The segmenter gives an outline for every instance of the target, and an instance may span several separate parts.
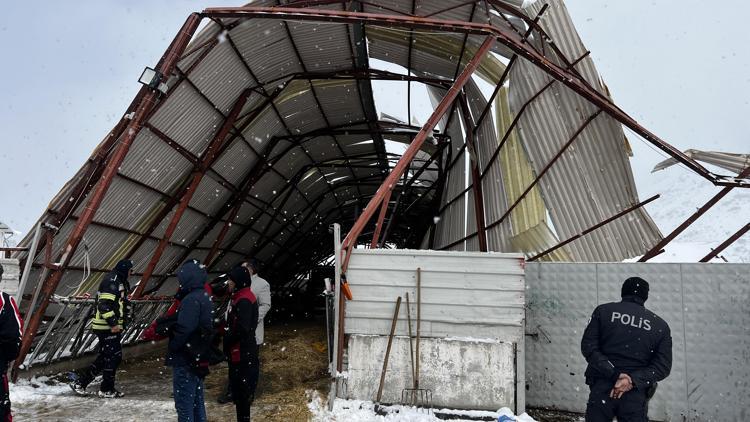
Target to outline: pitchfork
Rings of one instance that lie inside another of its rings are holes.
[[[420,342],[421,303],[421,269],[417,267],[416,284],[417,301],[416,354],[416,363],[415,365],[414,351],[412,348],[412,329],[410,311],[410,305],[408,291],[406,294],[409,341],[412,370],[413,384],[412,388],[403,388],[401,396],[401,405],[415,406],[419,409],[425,408],[430,414],[432,407],[432,390],[419,387]]]

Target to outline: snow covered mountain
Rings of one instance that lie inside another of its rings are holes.
[[[664,170],[645,175],[637,175],[638,194],[642,200],[659,193],[661,197],[645,207],[665,236],[685,220],[707,201],[722,189],[714,185],[683,167],[674,166]],[[697,262],[703,257],[750,221],[750,188],[735,188],[717,204],[690,226],[666,247],[664,253],[650,260],[649,262]],[[719,255],[729,262],[738,263],[750,263],[750,233],[747,233]],[[711,262],[725,262],[721,259],[715,259]],[[722,174],[729,173],[723,169]]]

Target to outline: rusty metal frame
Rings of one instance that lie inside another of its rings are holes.
[[[208,8],[203,11],[203,15],[215,18],[249,18],[306,20],[353,24],[358,23],[374,24],[391,27],[449,32],[491,36],[520,56],[533,64],[553,78],[559,81],[585,99],[601,109],[613,118],[633,131],[644,139],[714,184],[720,186],[750,187],[750,181],[733,177],[716,175],[639,124],[616,105],[605,95],[595,90],[568,64],[560,66],[534,50],[518,33],[487,24],[395,15],[328,10],[280,7],[237,7],[235,8]]]
[[[712,259],[717,256],[722,252],[728,247],[750,230],[750,223],[748,223],[732,235],[700,260],[699,262],[708,262]]]
[[[132,295],[135,299],[140,297],[150,278],[180,220],[207,171],[219,155],[218,151],[222,145],[229,142],[226,138],[243,108],[252,91],[248,89],[244,89],[235,101],[229,114],[225,119],[221,127],[211,141],[202,155],[200,162],[194,167],[190,184],[182,194],[179,203],[163,236],[159,242],[150,261],[147,266],[141,279]]]
[[[727,186],[722,189],[682,223],[655,245],[645,254],[637,262],[645,262],[661,253],[666,245],[668,244],[717,203],[733,190],[733,186]],[[742,179],[750,176],[750,167],[748,167],[739,174],[738,178]]]
[[[482,44],[438,105],[436,109],[412,142],[376,193],[355,223],[342,243],[342,251],[344,255],[342,263],[342,268],[345,273],[352,249],[356,243],[357,238],[375,211],[378,205],[382,203],[387,191],[391,190],[413,159],[426,139],[430,131],[436,126],[438,122],[449,109],[463,87],[468,81],[484,56],[490,49],[496,40],[491,36],[487,36]]]
[[[158,100],[158,95],[156,91],[150,90],[143,96],[123,138],[107,164],[87,205],[66,242],[66,246],[59,261],[60,265],[50,274],[42,289],[39,307],[29,320],[21,342],[20,353],[13,366],[13,379],[17,378],[18,368],[23,362],[30,349],[34,338],[53,294],[62,277],[64,269],[69,263],[82,239],[85,232],[91,222],[128,151],[135,138],[139,132],[147,116]],[[194,13],[188,17],[165,54],[163,62],[158,67],[161,74],[170,75],[175,68],[178,60],[192,37],[201,20],[201,15]]]

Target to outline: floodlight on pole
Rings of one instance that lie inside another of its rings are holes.
[[[153,90],[158,90],[165,95],[168,89],[168,85],[162,82],[163,74],[156,70],[147,66],[144,70],[139,78],[139,83],[147,86]]]

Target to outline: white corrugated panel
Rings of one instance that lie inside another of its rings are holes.
[[[353,67],[352,49],[349,42],[349,38],[346,24],[339,24],[299,22],[289,22],[288,27],[297,50],[303,61],[305,69],[309,72],[333,72],[344,69],[349,69]]]
[[[159,108],[157,112],[149,119],[150,123],[171,139],[187,149],[195,155],[201,155],[224,121],[223,116],[210,104],[191,86],[186,81],[171,89],[174,91]]]
[[[508,210],[508,204],[503,177],[500,167],[500,160],[495,160],[492,166],[483,174],[481,183],[484,205],[485,227],[498,220]],[[475,142],[480,173],[486,168],[499,143],[492,118],[492,113],[488,112],[487,116],[483,121],[476,134]],[[513,251],[510,241],[511,235],[510,219],[506,218],[504,222],[487,230],[487,243],[490,250],[501,252],[508,252]],[[468,80],[465,88],[470,109],[475,121],[487,106],[487,101],[474,80]],[[474,232],[470,228],[469,233]]]
[[[150,132],[146,127],[139,132],[119,170],[120,173],[154,188],[159,191],[166,193],[170,192],[181,180],[189,174],[192,169],[192,163],[180,154],[176,154],[173,148]]]
[[[408,292],[413,305],[416,301],[416,280],[417,268],[421,268],[421,322],[422,335],[426,337],[465,336],[494,338],[506,341],[518,341],[522,337],[525,297],[523,261],[521,254],[511,254],[388,249],[354,249],[347,270],[347,277],[353,296],[346,306],[345,333],[351,334],[385,335],[389,333],[396,298]],[[405,313],[399,317],[398,328],[402,333],[405,328],[406,318]]]
[[[249,172],[258,162],[257,156],[243,139],[236,137],[222,155],[217,158],[211,168],[235,186],[241,189],[239,184]],[[249,139],[248,142],[254,142]]]
[[[246,87],[257,86],[251,75],[228,41],[224,41],[215,46],[211,51],[191,73],[189,78],[195,85],[224,115],[228,115],[239,95]],[[254,93],[251,95],[260,98],[258,94]]]
[[[544,177],[540,184],[556,230],[562,239],[579,233],[624,209],[638,202],[621,127],[605,115],[600,115],[580,135]],[[528,106],[518,125],[519,134],[530,155],[534,168],[538,172],[555,156],[561,147],[589,116],[593,115],[596,108],[568,89],[556,82]],[[626,217],[615,221],[583,237],[568,245],[574,259],[581,261],[618,261],[641,254],[661,236],[645,210],[637,210]],[[549,81],[549,77],[524,60],[520,60],[511,72],[510,85],[511,109],[517,113],[524,103],[535,94]],[[568,44],[562,51],[585,51],[561,2],[550,2],[551,6],[542,22],[548,32],[560,44]],[[589,79],[596,80],[592,62],[588,58],[578,65],[587,68]],[[541,7],[541,2],[533,7]]]
[[[295,53],[291,42],[288,37],[283,21],[270,19],[251,19],[243,22],[229,32],[229,38],[235,43],[243,58],[259,82],[263,83],[275,79],[279,76],[303,71],[298,58]]]
[[[215,216],[216,214],[232,196],[232,192],[210,177],[203,177],[191,199],[189,205],[209,216]]]

